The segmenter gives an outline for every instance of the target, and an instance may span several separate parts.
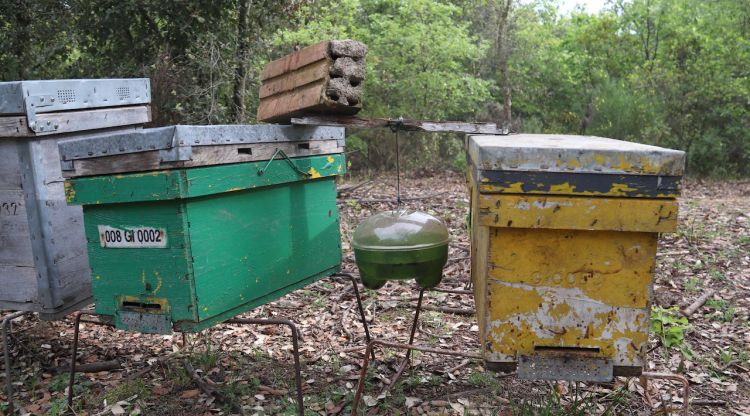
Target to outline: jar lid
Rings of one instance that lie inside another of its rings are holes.
[[[404,250],[428,248],[447,244],[449,240],[448,228],[441,219],[421,211],[394,210],[376,214],[362,221],[354,232],[352,244],[355,249],[376,250]]]

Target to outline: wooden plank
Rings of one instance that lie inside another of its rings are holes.
[[[318,116],[310,115],[291,119],[291,123],[296,125],[317,126],[329,126],[363,128],[395,128],[406,131],[435,132],[474,134],[508,134],[498,129],[495,123],[480,123],[445,121],[434,121],[399,119],[371,118],[366,118],[354,116],[322,115]]]
[[[0,140],[0,190],[22,190],[17,140]]]
[[[0,190],[0,265],[32,267],[35,266],[30,238],[29,226],[23,190]],[[8,279],[12,282],[12,277],[0,274],[0,281]]]
[[[80,131],[101,129],[120,126],[145,124],[151,121],[151,110],[149,105],[138,105],[140,106],[118,107],[79,111],[37,114],[37,122],[50,125],[58,125],[58,130],[41,133],[35,133],[28,129],[25,116],[0,117],[0,137],[35,137],[68,133]]]
[[[320,60],[327,60],[330,41],[324,41],[319,43],[312,45],[273,61],[266,65],[262,71],[260,76],[261,82],[288,72],[293,71]]]
[[[282,122],[288,113],[293,113],[298,110],[315,106],[325,101],[325,87],[328,79],[322,79],[316,82],[308,84],[301,88],[288,91],[261,99],[257,112],[257,120],[265,122],[274,122],[279,118]]]
[[[6,265],[0,264],[0,309],[29,310],[39,310],[42,306],[36,303],[38,291],[37,282],[37,271],[35,267]]]
[[[168,162],[162,161],[160,151],[151,151],[87,159],[74,160],[74,171],[63,171],[64,178],[72,178],[90,176],[180,168],[196,167],[267,160],[272,156],[276,149],[280,149],[290,157],[343,153],[344,149],[338,146],[338,140],[314,140],[308,141],[208,146],[196,146],[192,148],[192,157],[190,161]]]
[[[267,65],[263,70],[261,76],[262,84],[259,94],[260,100],[257,116],[258,121],[267,122],[288,123],[291,118],[302,114],[322,112],[334,114],[354,114],[362,108],[362,83],[364,79],[366,46],[356,41],[347,40],[343,41],[328,41],[319,43],[290,54]]]
[[[676,200],[633,198],[613,198],[564,196],[518,195],[491,194],[479,196],[479,223],[484,226],[507,228],[538,229],[592,230],[609,230],[633,232],[672,232],[676,231],[678,205]]]
[[[327,60],[321,60],[290,73],[285,77],[279,77],[271,79],[261,85],[259,94],[262,99],[285,91],[291,89],[297,89],[308,84],[315,82],[319,82],[327,77],[331,66]]]

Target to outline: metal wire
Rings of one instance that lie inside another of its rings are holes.
[[[396,143],[396,153],[397,183],[396,185],[397,195],[396,201],[397,205],[397,210],[399,209],[401,204],[400,183],[400,150],[399,141],[400,137],[399,132],[403,126],[404,120],[402,116],[395,120],[389,120],[388,126],[390,127],[391,131],[395,133]]]
[[[397,196],[396,200],[397,206],[397,210],[399,209],[401,204],[400,183],[400,167],[399,136],[399,132],[400,131],[396,130],[396,156],[397,178]]]

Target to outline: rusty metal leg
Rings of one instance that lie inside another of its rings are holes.
[[[407,350],[410,352],[413,350],[436,354],[454,356],[475,359],[482,359],[482,356],[478,354],[470,354],[447,350],[438,349],[410,344],[406,344],[392,343],[378,340],[374,340],[368,344],[364,358],[352,406],[352,416],[357,416],[359,403],[361,399],[364,388],[368,368],[370,362],[369,357],[376,345]]]
[[[403,360],[392,377],[388,385],[384,386],[384,387],[379,394],[379,396],[384,394],[393,388],[398,380],[403,374],[410,363],[412,350],[408,349]],[[420,290],[414,318],[411,329],[408,345],[413,345],[414,340],[417,327],[418,327],[419,318],[425,289],[421,288]]]
[[[337,273],[332,276],[339,276],[349,278],[352,284],[357,302],[362,325],[363,325],[365,333],[366,340],[368,344],[371,342],[371,338],[365,314],[358,287],[358,283],[356,278],[352,274],[346,273]],[[374,352],[372,352],[371,360],[375,360]]]
[[[302,416],[304,415],[304,408],[302,387],[301,368],[299,352],[299,334],[296,325],[291,321],[284,319],[268,319],[246,318],[233,318],[224,322],[230,324],[255,325],[286,325],[291,329],[292,333],[293,351],[295,371],[295,377],[297,392],[298,414]]]
[[[683,400],[682,407],[669,407],[665,405],[663,407],[663,412],[667,413],[678,412],[684,416],[689,416],[689,381],[683,376],[677,374],[667,373],[643,372],[641,375],[641,383],[644,388],[644,398],[649,406],[653,408],[654,406],[648,391],[648,379],[660,379],[674,381],[681,383],[683,386]]]
[[[5,317],[2,322],[2,334],[6,379],[6,394],[8,402],[8,414],[12,415],[14,411],[12,378],[12,371],[10,359],[9,334],[11,331],[11,324],[13,320],[30,312],[21,311],[19,312],[15,312]]]
[[[81,319],[82,315],[95,316],[99,316],[92,310],[77,311],[74,316],[74,334],[72,348],[72,353],[70,367],[70,374],[68,392],[68,405],[69,409],[73,408],[74,389],[78,347],[80,328],[80,323],[83,322],[105,326],[113,326],[111,323]]]
[[[424,288],[420,288],[419,295],[414,318],[411,330],[408,344],[412,346],[414,339],[417,327],[423,299],[423,297],[425,290]],[[409,350],[406,355],[407,361],[411,355],[411,350]]]

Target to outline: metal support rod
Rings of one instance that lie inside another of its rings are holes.
[[[98,315],[92,310],[84,310],[82,311],[77,311],[74,316],[74,331],[70,369],[70,374],[68,392],[68,408],[73,409],[74,387],[78,345],[80,330],[81,317],[84,315],[93,316],[97,317]],[[110,323],[97,321],[86,320],[82,322],[105,326],[114,326]]]
[[[654,406],[648,391],[648,379],[661,379],[675,381],[681,383],[683,386],[683,402],[681,407],[668,407],[664,404],[663,411],[667,414],[674,412],[678,412],[683,416],[689,416],[689,381],[683,376],[677,374],[669,373],[643,372],[641,375],[641,383],[644,388],[644,396],[645,400],[652,409]]]
[[[368,344],[371,342],[371,338],[363,306],[358,287],[357,279],[353,275],[349,273],[342,272],[332,275],[337,276],[345,277],[351,280],[357,302],[362,324],[364,328],[366,340]],[[374,350],[371,357],[374,362],[375,359]]]
[[[352,406],[352,416],[357,416],[358,407],[364,388],[367,372],[369,365],[369,357],[375,346],[378,345],[385,347],[404,349],[411,351],[414,350],[429,353],[461,357],[473,359],[481,359],[482,355],[465,353],[455,351],[438,349],[418,345],[394,343],[378,340],[373,340],[368,344],[361,370],[356,392]]]
[[[13,320],[23,315],[30,313],[25,311],[18,311],[10,314],[3,318],[2,325],[2,336],[5,367],[6,387],[6,394],[8,402],[8,414],[11,415],[14,411],[13,395],[12,376],[12,371],[10,359],[9,334],[11,330],[11,324]]]
[[[297,390],[298,414],[302,416],[304,415],[304,408],[302,387],[301,368],[299,353],[299,334],[296,325],[291,321],[284,319],[268,319],[246,318],[236,318],[225,321],[225,323],[232,324],[270,325],[286,325],[291,329],[292,333],[293,351],[295,371],[295,378]]]
[[[292,332],[293,351],[295,370],[295,377],[297,392],[298,413],[300,416],[304,414],[302,387],[301,368],[299,353],[299,332],[294,323],[288,320],[282,319],[235,318],[225,321],[225,323],[232,324],[267,325],[284,325],[289,326]],[[73,406],[75,376],[77,357],[80,329],[81,318],[83,315],[98,316],[93,310],[87,310],[85,311],[78,311],[74,316],[75,321],[74,328],[74,335],[72,347],[72,355],[70,369],[70,374],[68,396],[68,405],[71,410]],[[85,320],[84,322],[106,326],[113,326],[111,323]]]
[[[412,326],[409,340],[408,344],[412,346],[414,339],[417,327],[423,299],[423,297],[425,290],[424,288],[420,288],[417,305],[416,306],[415,314]],[[411,354],[411,350],[409,350],[406,355],[406,360],[409,361]]]
[[[389,383],[383,388],[379,394],[381,396],[393,388],[398,380],[403,374],[407,367],[409,366],[412,352],[411,350],[407,350],[405,356],[394,375],[391,378]],[[416,330],[418,326],[418,321],[422,305],[423,297],[425,290],[424,288],[420,288],[417,305],[416,306],[415,313],[409,338],[408,345],[412,345],[415,337]]]

